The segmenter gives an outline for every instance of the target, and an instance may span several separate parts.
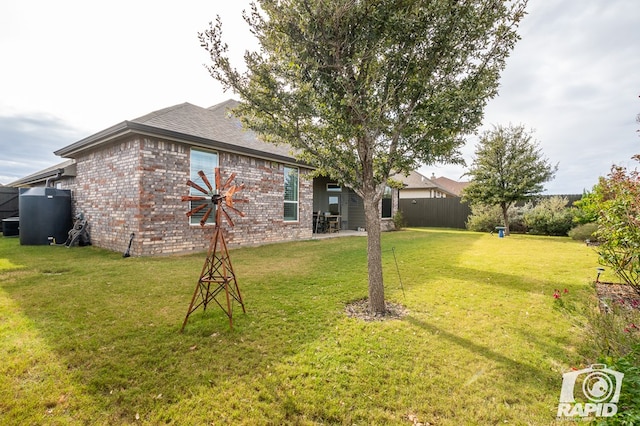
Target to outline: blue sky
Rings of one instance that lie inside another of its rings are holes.
[[[66,160],[52,155],[54,151],[117,123],[169,106],[185,102],[207,107],[232,97],[232,93],[224,93],[203,67],[208,58],[197,39],[197,32],[205,30],[218,13],[222,16],[225,34],[236,62],[240,66],[244,49],[255,47],[240,12],[248,7],[249,1],[224,2],[207,0],[190,0],[186,2],[128,1],[117,0],[97,3],[78,0],[21,0],[0,5],[0,93],[0,183],[4,184]],[[637,0],[532,0],[520,31],[522,37],[508,61],[502,76],[500,94],[487,105],[482,132],[495,124],[522,124],[533,130],[545,156],[559,168],[556,178],[546,186],[548,194],[577,193],[590,188],[615,164],[636,167],[629,157],[640,152],[637,116],[640,111],[640,5]],[[461,179],[466,169],[458,166],[432,165],[419,168],[420,173]],[[477,137],[470,136],[463,152],[466,162],[471,163]]]

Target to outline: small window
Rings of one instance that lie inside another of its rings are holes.
[[[382,199],[382,205],[381,218],[392,218],[392,189],[387,186],[384,191]]]
[[[342,191],[342,187],[339,184],[335,183],[328,183],[327,186],[327,192],[340,192]]]
[[[201,169],[204,173],[215,190],[215,168],[218,167],[218,154],[214,152],[191,149],[190,156],[190,180],[205,189],[209,189],[198,174]],[[208,209],[204,208],[190,217],[190,225],[198,225]],[[194,188],[190,188],[190,195],[199,196],[205,196],[202,192]],[[215,211],[212,211],[206,222],[207,224],[211,224],[215,223]],[[192,201],[189,208],[193,209],[208,201]]]
[[[297,168],[285,166],[284,169],[284,221],[298,221],[298,210],[299,206],[298,199],[299,177],[299,173]]]

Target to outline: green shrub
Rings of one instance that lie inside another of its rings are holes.
[[[494,230],[496,226],[500,226],[502,223],[502,214],[499,206],[489,206],[478,204],[470,206],[472,212],[467,221],[466,226],[468,230],[480,232],[490,232]]]
[[[640,342],[636,343],[632,352],[623,357],[616,359],[609,357],[600,358],[600,362],[604,363],[610,368],[624,374],[619,400],[617,404],[618,408],[617,414],[610,418],[605,418],[598,424],[605,425],[636,425],[640,424]]]
[[[490,206],[477,204],[471,206],[472,213],[468,218],[466,225],[468,230],[479,232],[490,232],[495,231],[496,226],[503,226],[502,212],[500,206]],[[509,223],[510,231],[516,233],[526,233],[526,228],[523,219],[525,213],[530,207],[528,204],[524,206],[514,206],[509,209]]]
[[[586,321],[585,326],[585,336],[589,336],[584,349],[584,354],[587,359],[596,359],[610,368],[624,374],[618,407],[618,412],[615,416],[608,418],[600,418],[598,425],[636,425],[640,423],[640,312],[635,302],[625,303],[615,299],[607,299],[600,302],[606,307],[604,310],[587,308],[583,313]]]
[[[532,203],[528,202],[521,206],[514,206],[508,211],[510,232],[515,233],[527,233],[528,229],[524,219],[525,216],[533,207]]]
[[[640,307],[637,301],[620,298],[614,295],[604,298],[584,298],[583,294],[558,294],[554,301],[557,307],[565,311],[567,315],[581,329],[585,339],[579,350],[587,364],[595,363],[606,364],[610,369],[624,373],[619,401],[617,414],[612,417],[600,417],[593,421],[598,425],[640,425]],[[597,301],[598,305],[593,305],[593,301]],[[570,297],[574,295],[579,297]]]
[[[601,264],[612,268],[617,276],[640,292],[640,228],[639,224],[640,210],[640,173],[637,169],[629,170],[625,167],[613,166],[609,175],[605,178],[600,178],[599,182],[594,188],[595,203],[599,206],[598,229],[597,237],[601,243],[598,249]],[[633,159],[640,162],[640,155],[635,155]]]
[[[406,228],[407,224],[405,219],[401,210],[397,210],[392,219],[395,227],[395,230],[402,230],[405,226]]]
[[[585,240],[596,241],[597,239],[595,235],[594,235],[598,228],[597,223],[585,223],[576,226],[569,231],[568,234],[572,239],[579,241],[587,241]]]
[[[545,198],[532,209],[524,214],[524,221],[530,233],[541,235],[566,236],[568,232],[572,227],[574,215],[572,209],[566,207],[568,203],[567,197],[552,196],[554,197]]]
[[[617,300],[607,300],[599,301],[601,309],[594,309],[588,308],[581,310],[585,320],[585,335],[589,337],[588,341],[589,347],[585,349],[586,358],[593,359],[603,356],[618,358],[625,357],[634,352],[634,346],[640,342],[640,331],[630,324],[640,327],[640,311],[633,309]]]
[[[574,201],[573,205],[575,208],[574,222],[578,224],[583,224],[595,222],[598,219],[600,206],[599,205],[598,194],[584,190],[581,200]]]

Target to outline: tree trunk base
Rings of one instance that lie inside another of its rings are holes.
[[[384,313],[371,313],[369,306],[369,302],[367,298],[356,300],[351,302],[346,305],[345,310],[346,315],[353,318],[357,318],[366,321],[383,321],[388,320],[401,319],[406,316],[409,312],[403,305],[394,303],[388,301],[384,304],[386,308]]]

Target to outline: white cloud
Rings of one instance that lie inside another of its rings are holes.
[[[500,95],[489,103],[485,113],[484,130],[492,124],[522,124],[533,129],[545,155],[554,163],[559,162],[559,170],[554,181],[546,185],[549,193],[579,193],[597,183],[597,178],[607,174],[612,164],[628,164],[631,156],[640,152],[640,147],[635,118],[640,109],[638,98],[640,91],[640,51],[637,43],[640,38],[640,2],[626,0],[602,1],[595,0],[559,2],[530,2],[529,14],[521,26],[522,39],[509,59],[501,81]],[[424,171],[435,169],[436,174],[452,173],[451,178],[459,176],[464,169],[445,167],[437,169],[425,167]],[[470,162],[474,148],[472,143],[465,148],[466,157]]]
[[[248,8],[249,0],[230,2],[199,0],[179,3],[145,0],[90,3],[80,0],[24,0],[0,4],[0,57],[4,58],[0,72],[0,117],[23,117],[58,117],[51,124],[74,132],[50,132],[53,136],[35,146],[31,140],[24,140],[30,154],[27,159],[32,166],[50,161],[45,167],[56,163],[53,151],[119,122],[184,101],[207,107],[230,97],[208,74],[202,65],[208,61],[207,53],[198,45],[197,33],[206,29],[217,13],[222,15],[225,35],[239,66],[245,48],[256,47],[241,16],[241,11]],[[596,183],[598,176],[607,173],[612,163],[623,163],[640,150],[635,118],[640,109],[640,51],[640,2],[633,0],[566,0],[561,2],[531,1],[521,29],[522,39],[509,59],[501,83],[500,94],[486,109],[484,130],[492,124],[521,123],[536,130],[535,135],[549,160],[561,163],[557,178],[546,188],[553,193],[580,192]],[[460,179],[464,168],[426,167],[423,171]],[[465,158],[470,162],[475,143],[471,140],[464,150]],[[0,150],[11,143],[4,134],[0,134]],[[6,164],[1,164],[0,175],[9,175]],[[33,155],[38,150],[43,150],[40,162]],[[12,161],[24,163],[24,158]]]

